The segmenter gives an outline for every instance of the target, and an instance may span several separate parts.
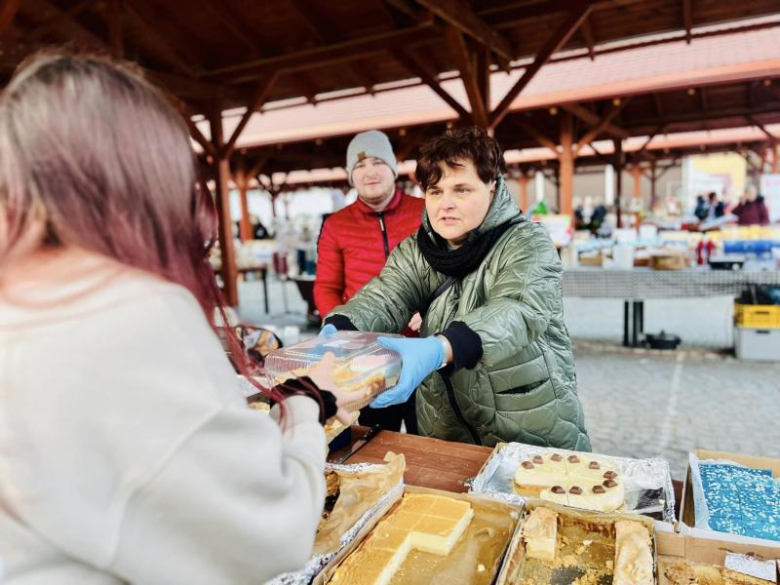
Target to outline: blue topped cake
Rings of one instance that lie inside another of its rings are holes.
[[[709,527],[714,530],[739,535],[780,541],[780,485],[773,479],[771,471],[766,469],[752,469],[729,464],[712,462],[699,462],[701,485],[709,516]]]

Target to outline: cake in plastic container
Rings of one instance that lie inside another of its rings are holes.
[[[294,345],[276,350],[267,356],[265,362],[265,373],[274,384],[281,383],[290,378],[305,376],[313,369],[326,353],[334,353],[335,359],[334,381],[340,391],[360,392],[364,393],[364,399],[350,404],[350,409],[358,409],[368,405],[375,396],[396,385],[401,369],[401,358],[397,353],[379,344],[377,338],[381,336],[386,337],[391,335],[366,332],[348,331],[339,331],[328,336],[319,336]]]

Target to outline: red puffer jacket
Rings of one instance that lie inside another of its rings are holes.
[[[392,250],[403,240],[419,230],[424,203],[423,199],[405,195],[399,190],[383,212],[376,212],[360,200],[328,217],[323,224],[318,246],[317,270],[314,291],[315,305],[323,318],[335,307],[343,304],[370,280],[379,274]]]

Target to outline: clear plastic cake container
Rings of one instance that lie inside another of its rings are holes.
[[[397,353],[384,347],[378,343],[377,338],[389,336],[385,334],[351,331],[340,331],[326,337],[322,336],[313,338],[294,345],[276,350],[267,356],[265,362],[265,372],[272,383],[279,384],[292,377],[306,376],[326,353],[334,353],[335,359],[334,380],[338,389],[342,391],[361,392],[365,395],[363,399],[350,404],[350,410],[356,410],[368,405],[375,396],[396,385],[401,369],[401,358]]]

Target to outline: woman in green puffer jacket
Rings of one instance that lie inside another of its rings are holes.
[[[366,285],[348,303],[333,310],[325,320],[324,336],[336,328],[395,333],[403,330],[416,310],[423,316],[419,339],[379,338],[382,344],[400,353],[403,363],[399,385],[377,397],[371,407],[380,408],[405,401],[418,386],[417,411],[421,435],[491,446],[502,440],[586,451],[591,449],[577,392],[574,361],[562,307],[562,268],[556,251],[543,228],[527,220],[513,203],[501,174],[505,164],[498,143],[477,127],[453,129],[421,147],[416,174],[426,194],[421,230],[404,241],[394,250],[381,274]]]

